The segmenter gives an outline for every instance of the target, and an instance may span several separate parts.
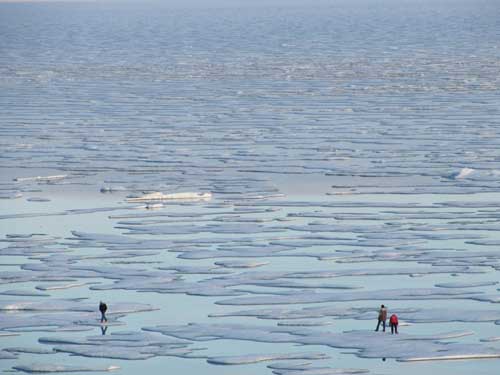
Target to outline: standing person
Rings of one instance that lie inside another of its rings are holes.
[[[378,316],[378,323],[376,328],[375,331],[378,331],[379,329],[380,324],[382,323],[383,327],[383,332],[385,332],[386,328],[387,310],[384,305],[381,305]]]
[[[100,301],[99,305],[99,309],[101,313],[101,318],[100,322],[103,323],[103,322],[107,322],[107,318],[106,318],[105,314],[107,310],[107,306],[104,302]]]
[[[398,328],[397,330],[398,324],[398,318],[396,314],[392,314],[390,317],[389,322],[391,329],[391,334],[394,334],[394,331],[397,335],[398,333]]]

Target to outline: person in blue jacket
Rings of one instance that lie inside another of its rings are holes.
[[[107,310],[107,306],[104,302],[100,301],[99,305],[99,309],[101,313],[101,318],[100,322],[103,323],[103,322],[107,322],[107,318],[106,318],[105,314]]]

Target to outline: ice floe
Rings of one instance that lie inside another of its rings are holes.
[[[35,291],[25,290],[6,290],[8,291],[4,291],[0,292],[0,295],[16,296],[20,296],[39,297],[46,297],[50,295],[48,294]]]
[[[39,339],[39,342],[46,345],[51,345],[54,351],[67,353],[87,357],[133,360],[143,360],[159,356],[189,357],[194,355],[196,351],[203,350],[200,348],[187,348],[192,343],[190,341],[168,337],[152,333],[136,332],[121,332],[106,336],[90,336],[86,338],[76,339],[69,339],[53,337],[43,337]]]
[[[26,182],[30,181],[43,182],[50,182],[59,181],[67,177],[67,175],[49,175],[51,176],[46,176],[26,177],[18,177],[14,179],[14,181],[19,182]]]
[[[0,349],[0,360],[6,360],[17,359],[17,355],[15,354],[2,349]]]
[[[50,299],[46,297],[46,301],[31,301],[27,300],[19,301],[4,301],[0,303],[0,313],[3,317],[0,320],[0,330],[13,332],[34,331],[85,331],[100,325],[97,303],[90,304],[83,299]],[[113,302],[108,304],[109,306],[108,315],[108,325],[113,326],[123,325],[120,319],[131,313],[145,312],[155,310],[152,306],[146,304],[132,303]]]
[[[103,372],[114,371],[120,369],[120,367],[115,365],[107,366],[91,365],[79,366],[62,364],[46,363],[32,363],[34,364],[18,365],[14,366],[13,369],[19,371],[30,373],[57,373],[80,372]]]
[[[32,198],[28,198],[27,201],[32,202],[48,202],[52,201],[48,198],[34,197],[30,197]]]
[[[496,285],[499,283],[496,281],[492,281],[490,282],[486,281],[484,282],[451,282],[435,284],[436,287],[447,288],[473,288],[477,287],[490,286]]]
[[[373,300],[374,296],[381,300],[407,300],[460,299],[470,299],[489,300],[489,297],[483,296],[477,296],[475,292],[467,291],[443,289],[428,289],[422,288],[420,289],[390,289],[366,291],[357,291],[341,293],[295,292],[290,292],[282,295],[264,296],[238,297],[231,299],[217,301],[216,304],[225,305],[265,305],[288,304],[297,304],[318,303],[348,301]]]
[[[22,197],[23,195],[20,191],[14,190],[9,191],[3,190],[4,191],[0,191],[0,199],[18,199]]]
[[[153,192],[139,197],[127,198],[127,202],[135,203],[136,202],[162,201],[165,200],[207,200],[211,199],[212,195],[211,193],[207,192],[200,193],[196,192],[195,193],[191,192],[173,193],[166,194],[159,192]]]
[[[215,262],[214,264],[222,267],[229,268],[255,268],[263,266],[269,264],[269,262],[263,261],[241,261],[236,260],[232,261],[225,261]]]
[[[83,282],[79,282],[77,283],[72,283],[56,285],[38,285],[37,284],[36,289],[47,291],[63,290],[73,288],[75,288],[88,285],[97,284],[93,282],[86,282],[88,283]]]
[[[52,350],[46,348],[40,347],[9,347],[4,349],[5,350],[9,352],[16,353],[21,353],[40,354],[52,354],[56,353]]]
[[[452,174],[450,177],[454,179],[458,180],[466,178],[470,175],[475,172],[475,170],[471,168],[462,168],[460,171],[460,172]]]
[[[291,360],[295,359],[304,360],[312,360],[325,359],[329,357],[322,353],[303,352],[303,353],[272,354],[250,354],[238,356],[229,356],[209,357],[207,360],[208,363],[219,365],[238,365],[262,362],[266,361],[285,360]]]
[[[403,361],[421,360],[423,357],[427,360],[441,360],[462,357],[470,359],[494,358],[500,356],[500,349],[479,344],[465,344],[446,341],[474,334],[468,331],[461,331],[442,333],[430,335],[411,335],[407,334],[391,335],[368,331],[329,332],[325,331],[320,332],[308,328],[249,326],[230,324],[190,324],[185,326],[167,326],[147,327],[146,330],[161,333],[169,336],[196,341],[207,341],[221,339],[246,340],[271,343],[293,343],[307,345],[321,345],[339,348],[349,348],[358,350],[357,355],[366,358],[380,358],[384,357],[393,358]]]
[[[267,367],[273,370],[273,374],[280,375],[343,375],[364,374],[370,372],[365,369],[337,368],[325,367],[316,367],[308,365],[296,365],[292,363],[287,364],[276,364],[268,365]]]
[[[49,301],[29,301],[25,300],[19,301],[0,301],[0,310],[7,311],[63,311],[86,312],[94,312],[96,309],[95,303],[92,304],[85,301],[85,298],[77,298],[75,299],[52,299]],[[118,314],[138,312],[151,311],[154,309],[151,305],[138,303],[118,302],[114,302],[110,307],[109,313],[114,313]]]

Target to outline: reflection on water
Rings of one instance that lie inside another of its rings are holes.
[[[106,335],[106,331],[107,333],[108,326],[102,326],[100,327],[101,331],[101,332],[103,336]]]

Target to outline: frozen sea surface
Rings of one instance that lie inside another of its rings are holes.
[[[497,374],[500,363],[499,256],[500,233],[500,8],[495,0],[375,2],[279,1],[236,6],[222,0],[217,5],[113,3],[0,3],[0,370],[15,373],[78,373],[115,371],[127,375],[148,369],[148,373],[321,375],[338,374]],[[380,303],[400,317],[399,335],[374,331]],[[101,300],[109,305],[107,324],[100,324],[97,306]],[[158,192],[176,200],[132,199]]]

